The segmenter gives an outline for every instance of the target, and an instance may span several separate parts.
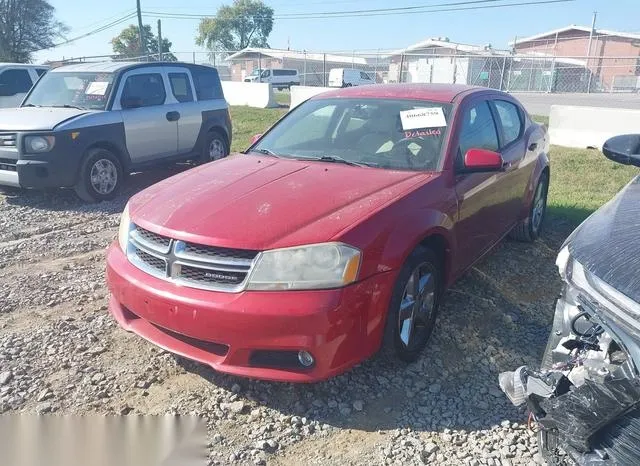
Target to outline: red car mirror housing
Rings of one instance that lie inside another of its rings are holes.
[[[464,167],[465,171],[475,172],[482,171],[499,171],[503,169],[504,161],[500,153],[488,150],[472,148],[467,151],[464,158]]]

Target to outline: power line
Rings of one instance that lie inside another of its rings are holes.
[[[36,52],[50,49],[62,46],[76,41],[99,33],[109,29],[113,27],[123,23],[136,16],[135,11],[127,15],[100,27],[88,32],[70,39],[65,40],[50,47],[43,48],[43,49],[35,50],[32,52]]]
[[[397,15],[430,13],[463,11],[493,9],[500,8],[573,2],[577,0],[540,0],[511,3],[507,3],[496,5],[477,5],[464,7],[450,8],[424,9],[427,8],[433,8],[433,6],[410,7],[401,7],[394,9],[381,9],[359,10],[344,12],[305,13],[283,14],[273,16],[274,20],[279,19],[283,20],[290,19],[325,19],[336,18],[367,17],[387,15]],[[179,19],[193,20],[213,17],[214,15],[186,14],[148,11],[144,11],[145,15],[156,18]],[[505,0],[477,0],[470,2],[456,2],[455,5],[459,5],[474,4],[480,2],[485,3]],[[410,8],[423,8],[419,10],[405,11]],[[442,5],[454,5],[453,3]],[[260,18],[253,16],[249,16],[253,18]]]

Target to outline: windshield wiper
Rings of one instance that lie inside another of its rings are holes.
[[[259,149],[252,149],[248,152],[256,152],[261,154],[279,158],[282,158],[282,156],[268,149],[264,149],[263,148]]]
[[[365,167],[371,167],[372,165],[367,163],[351,161],[338,156],[330,155],[325,155],[320,157],[316,157],[298,158],[304,160],[325,162],[334,163],[339,163],[352,166]]]
[[[70,108],[82,110],[85,110],[85,108],[78,106],[66,104],[62,105],[55,105],[51,107],[58,108]]]

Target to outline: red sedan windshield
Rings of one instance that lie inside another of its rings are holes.
[[[452,105],[436,102],[392,99],[319,99],[305,102],[295,109],[260,140],[250,151],[284,157],[346,163],[380,168],[422,171],[436,171],[440,167],[444,143]]]

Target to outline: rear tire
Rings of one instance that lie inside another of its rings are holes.
[[[410,255],[403,266],[396,281],[388,311],[383,346],[385,351],[393,350],[394,355],[405,362],[412,362],[416,360],[427,345],[435,326],[442,286],[442,272],[440,262],[437,255],[430,249],[418,247]]]
[[[549,186],[549,177],[547,172],[543,172],[539,179],[529,211],[528,217],[513,228],[509,235],[514,240],[525,242],[533,242],[539,237],[542,230],[544,219],[546,214],[548,190]]]
[[[211,130],[206,136],[203,143],[200,160],[200,163],[206,163],[224,158],[229,154],[229,149],[227,141],[223,134],[217,130]]]
[[[120,161],[111,151],[100,148],[90,149],[81,166],[79,179],[74,188],[78,197],[84,201],[89,202],[98,202],[115,198],[119,191],[124,179],[124,174],[122,165]]]

